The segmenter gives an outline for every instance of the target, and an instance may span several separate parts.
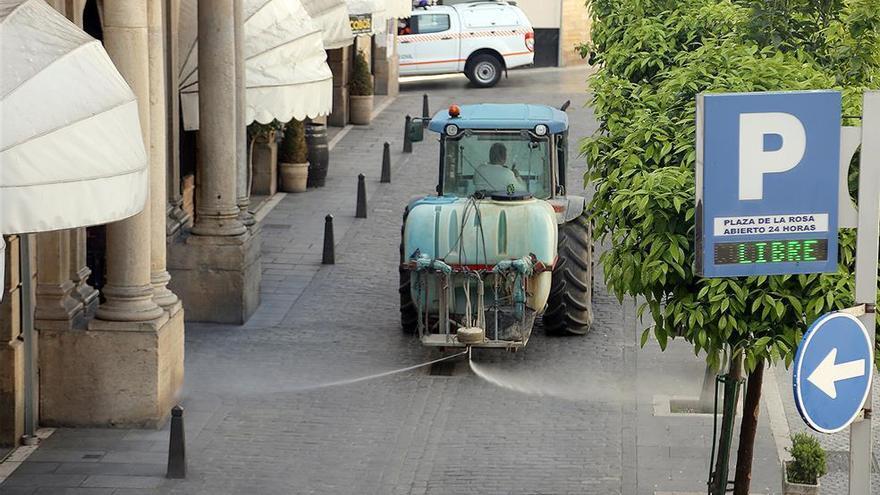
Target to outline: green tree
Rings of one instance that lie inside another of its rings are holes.
[[[590,2],[593,19],[592,42],[580,49],[599,69],[590,81],[593,108],[601,126],[597,133],[583,142],[582,150],[589,165],[586,179],[597,187],[591,206],[596,224],[594,231],[599,240],[609,239],[612,247],[601,256],[607,285],[618,297],[633,296],[642,301],[638,314],[649,314],[653,325],[642,332],[642,346],[652,334],[664,350],[670,338],[681,336],[717,370],[729,364],[735,376],[741,359],[750,378],[738,460],[736,493],[747,493],[756,417],[764,364],[781,361],[788,365],[808,323],[824,312],[852,305],[855,234],[851,231],[841,231],[839,268],[836,274],[705,279],[694,276],[694,226],[695,96],[702,92],[732,92],[837,88],[844,92],[844,115],[859,115],[862,89],[878,86],[880,0],[749,1],[681,0],[595,0]]]

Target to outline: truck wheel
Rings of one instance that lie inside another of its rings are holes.
[[[502,64],[495,56],[487,54],[480,54],[471,59],[466,70],[466,75],[475,86],[483,88],[491,87],[496,85],[500,79],[502,74]]]
[[[412,334],[416,333],[418,325],[418,312],[412,299],[411,292],[411,281],[410,272],[399,267],[399,287],[400,305],[401,327],[403,332],[407,334]],[[400,258],[400,264],[404,263],[405,259],[403,236],[404,232],[406,219],[408,214],[408,208],[403,215],[403,221],[401,227],[401,241],[399,246]]]
[[[558,261],[553,273],[547,309],[543,317],[543,322],[546,333],[554,335],[585,335],[589,330],[592,323],[591,293],[592,285],[592,250],[591,227],[588,215],[585,213],[575,219],[559,226],[558,241]]]

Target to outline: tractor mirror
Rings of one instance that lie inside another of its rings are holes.
[[[423,141],[424,137],[424,123],[425,119],[415,117],[410,120],[409,125],[407,132],[410,142],[419,142]]]

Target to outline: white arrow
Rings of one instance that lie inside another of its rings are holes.
[[[835,399],[837,395],[835,383],[839,381],[859,377],[865,375],[865,360],[861,359],[844,363],[835,364],[837,352],[837,348],[833,348],[808,377],[807,380],[832,399]]]

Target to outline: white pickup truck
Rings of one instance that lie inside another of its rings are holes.
[[[519,8],[504,1],[483,1],[444,6],[434,6],[414,9],[410,18],[400,20],[398,25],[400,76],[454,73],[464,72],[474,85],[481,87],[492,87],[500,80],[502,72],[510,68],[533,64],[534,58],[534,31],[528,18]]]

